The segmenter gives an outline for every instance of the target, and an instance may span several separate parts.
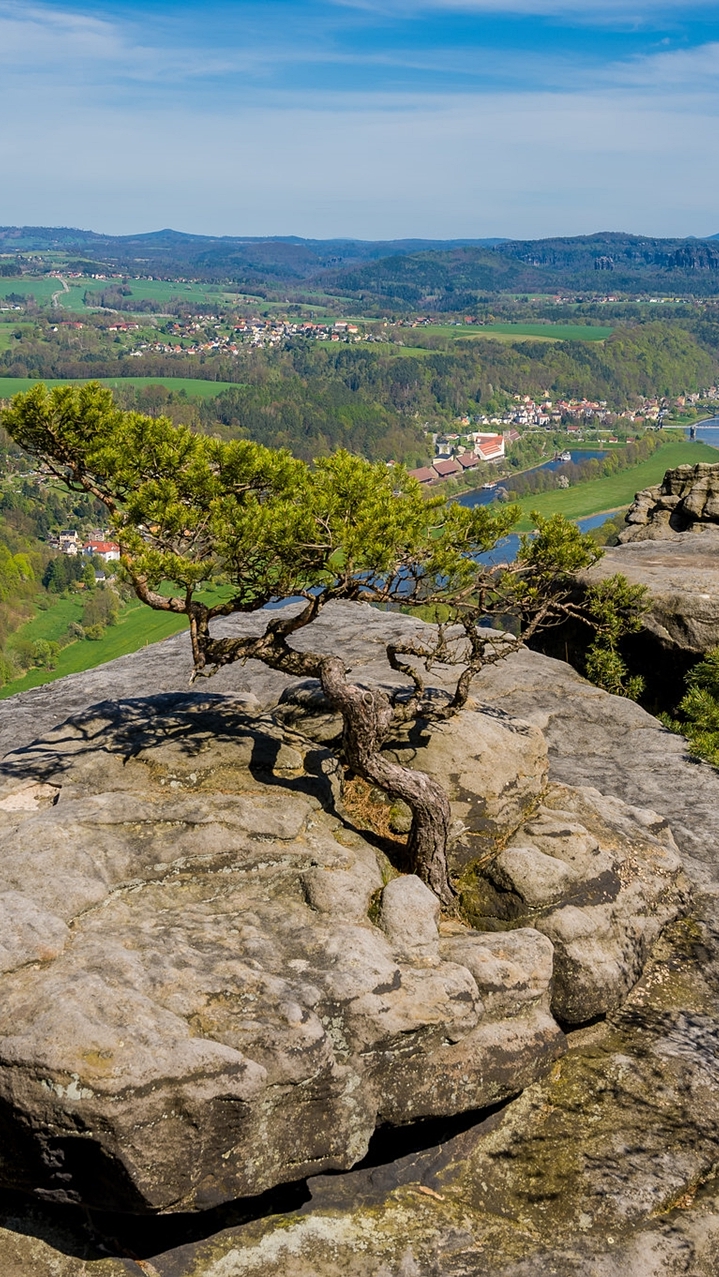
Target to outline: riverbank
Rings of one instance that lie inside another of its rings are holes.
[[[703,462],[719,463],[718,448],[696,441],[678,440],[669,442],[650,457],[636,466],[609,476],[564,489],[556,489],[544,493],[530,494],[518,500],[523,516],[518,530],[528,530],[532,526],[530,514],[535,511],[546,517],[557,513],[574,520],[621,508],[631,504],[637,492],[661,482],[666,470],[681,465]]]

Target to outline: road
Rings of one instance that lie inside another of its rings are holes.
[[[70,290],[64,278],[58,277],[60,284],[61,282],[62,288],[51,294],[51,303],[54,308],[60,307],[59,299],[62,293],[69,293]]]

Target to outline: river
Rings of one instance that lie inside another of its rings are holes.
[[[486,554],[479,556],[479,561],[491,565],[513,561],[516,557],[520,542],[519,535],[513,534],[498,543],[494,549]],[[495,487],[469,491],[456,498],[460,504],[473,508],[479,505],[490,504],[495,498]],[[613,512],[604,512],[577,520],[580,530],[585,532],[599,526],[612,516]],[[607,451],[583,450],[570,450],[571,462],[576,463],[593,459],[601,460],[607,455]],[[526,474],[548,469],[556,472],[565,463],[556,458],[522,473]],[[498,485],[506,487],[511,494],[511,475],[505,479],[497,480]]]
[[[473,508],[479,505],[490,504],[495,498],[495,486],[504,486],[511,494],[513,478],[518,477],[510,475],[498,481],[490,488],[482,488],[466,492],[457,498],[460,504]],[[576,464],[594,459],[601,460],[607,456],[607,450],[600,451],[575,449],[570,451],[571,461]],[[563,465],[567,463],[556,458],[521,473],[522,475],[531,474],[543,470],[557,471]]]
[[[685,434],[687,438],[691,437],[692,428],[696,433],[696,438],[702,442],[719,449],[719,415],[698,424],[694,427],[685,429]]]
[[[479,561],[488,565],[493,566],[499,563],[511,563],[516,558],[520,543],[520,537],[516,534],[512,534],[499,542],[492,551],[478,556]],[[577,525],[583,533],[600,526],[614,515],[615,510],[589,516],[576,520]]]

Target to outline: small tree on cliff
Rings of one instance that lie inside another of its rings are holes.
[[[517,524],[517,507],[466,508],[438,497],[428,499],[402,469],[371,464],[344,451],[317,461],[312,469],[289,454],[246,441],[224,442],[196,434],[167,420],[118,410],[108,390],[94,384],[80,388],[36,389],[15,397],[2,422],[15,440],[72,489],[83,490],[103,502],[122,551],[122,566],[138,597],[152,608],[188,615],[196,678],[237,660],[256,659],[284,673],[319,679],[326,698],[343,719],[343,761],[352,771],[408,805],[413,815],[405,862],[447,903],[453,896],[446,864],[450,806],[442,787],[429,776],[393,763],[380,751],[395,722],[420,717],[429,720],[449,717],[465,706],[472,678],[483,666],[502,659],[541,628],[572,614],[587,618],[589,612],[572,601],[572,575],[602,555],[595,543],[563,519],[538,520],[536,536],[522,538],[518,559],[509,567],[485,566],[480,560]],[[291,647],[290,637],[313,622],[329,601],[340,599],[426,608],[443,622],[425,638],[387,648],[388,663],[413,682],[393,695],[349,683],[343,660],[323,653]],[[214,635],[212,621],[291,597],[302,601],[300,609],[268,614],[268,625],[260,637]],[[454,694],[443,703],[427,696],[422,672],[438,662],[459,667]],[[516,635],[478,629],[479,619],[501,615],[515,618]]]

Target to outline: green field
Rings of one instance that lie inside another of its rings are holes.
[[[12,323],[0,322],[0,351],[4,351],[16,344],[15,332],[22,331],[24,335],[32,331],[32,325],[26,323],[10,322]]]
[[[558,513],[570,519],[576,519],[606,511],[622,508],[631,504],[637,492],[660,482],[666,470],[679,465],[702,462],[719,463],[719,451],[706,444],[685,440],[668,442],[651,457],[632,468],[608,477],[590,481],[564,490],[556,490],[522,497],[519,503],[525,516],[519,526],[521,530],[527,530],[531,525],[528,515],[535,510],[545,516]]]
[[[52,278],[36,278],[24,276],[0,278],[0,301],[12,293],[20,295],[32,295],[40,303],[50,303],[52,294],[63,288],[59,280]]]
[[[492,333],[517,337],[537,337],[562,341],[603,341],[612,335],[614,329],[610,327],[587,325],[535,324],[509,323],[505,324],[497,323],[486,325],[475,330],[479,335]]]
[[[455,325],[428,325],[418,329],[398,330],[405,334],[407,343],[411,343],[411,332],[417,332],[446,336],[453,340],[459,340],[465,338],[500,338],[509,340],[522,338],[558,341],[604,341],[613,334],[614,327],[574,324],[530,323],[491,323],[484,325],[469,324]]]
[[[377,343],[384,352],[399,356],[425,357],[437,352],[431,348],[421,345],[412,345],[415,333],[442,337],[452,342],[463,340],[491,340],[506,344],[527,341],[554,343],[562,341],[574,341],[597,342],[606,340],[615,331],[612,327],[568,324],[497,323],[484,325],[428,325],[418,329],[397,329],[395,341]],[[404,342],[402,346],[396,345],[396,339]]]
[[[95,280],[90,278],[66,279],[69,291],[64,291],[61,279],[44,277],[18,276],[0,279],[0,301],[12,293],[32,296],[41,304],[50,304],[53,293],[60,293],[57,300],[60,308],[76,312],[85,309],[85,294],[99,293],[116,287],[127,286],[132,292],[127,302],[149,300],[163,304],[175,298],[202,303],[225,302],[236,298],[229,294],[219,285],[158,280],[128,280],[126,284],[122,279]],[[92,309],[91,295],[88,299],[88,305]]]
[[[81,672],[135,651],[149,644],[167,638],[185,628],[187,623],[185,617],[155,611],[138,602],[132,602],[124,607],[117,625],[108,628],[103,639],[97,641],[85,640],[78,641],[61,650],[55,670],[33,669],[21,678],[0,688],[0,700],[55,680],[69,674]],[[55,641],[71,621],[79,620],[82,610],[81,598],[59,599],[52,609],[40,613],[17,632],[17,636],[32,641],[43,638]]]
[[[208,398],[218,395],[223,391],[237,386],[242,383],[233,383],[186,378],[130,376],[132,377],[98,378],[102,383],[111,388],[120,387],[128,384],[138,387],[150,385],[163,385],[169,390],[177,392],[184,391],[189,397]],[[9,398],[18,393],[26,391],[38,383],[37,379],[0,377],[0,399]],[[89,378],[72,380],[46,379],[44,383],[50,387],[60,385],[85,385]]]
[[[98,293],[116,287],[122,286],[130,289],[130,296],[124,300],[131,305],[133,300],[140,301],[150,300],[159,304],[164,304],[175,298],[202,303],[224,302],[226,291],[218,285],[158,280],[133,280],[108,279],[104,280],[83,279],[81,280],[67,280],[71,293],[62,295],[58,300],[68,309],[82,309],[84,294]],[[87,303],[92,306],[91,298]]]

